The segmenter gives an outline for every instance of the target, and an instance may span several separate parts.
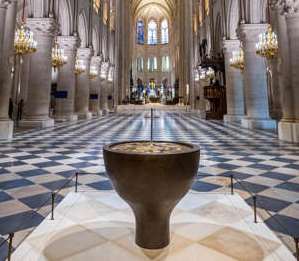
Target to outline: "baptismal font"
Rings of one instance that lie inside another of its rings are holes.
[[[116,191],[122,199],[126,201],[134,212],[136,223],[135,241],[138,246],[145,249],[161,249],[167,247],[170,242],[170,216],[175,207],[179,202],[188,192],[193,182],[198,170],[200,154],[199,146],[178,142],[158,141],[154,141],[153,136],[153,110],[151,110],[151,137],[149,141],[126,141],[108,145],[104,147],[104,159],[107,173],[111,180]]]

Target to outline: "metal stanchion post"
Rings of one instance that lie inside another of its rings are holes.
[[[254,212],[254,222],[257,223],[258,223],[257,220],[257,198],[255,194],[253,197]]]
[[[77,194],[78,190],[78,174],[79,176],[78,172],[76,172],[75,183],[75,191]]]
[[[231,184],[231,195],[234,195],[234,184],[233,179],[234,181],[234,176],[232,175],[230,176]]]
[[[151,142],[153,142],[153,108],[151,108]]]
[[[299,261],[299,238],[296,238],[295,236],[294,241],[295,241],[296,255],[297,261]]]
[[[55,194],[53,191],[51,196],[52,200],[52,204],[51,215],[51,220],[54,220],[54,213],[55,199]]]
[[[13,241],[14,233],[10,233],[9,236],[9,240],[8,253],[7,260],[10,261],[11,261],[11,257],[13,250]]]

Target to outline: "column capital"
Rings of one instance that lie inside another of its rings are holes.
[[[0,0],[0,8],[6,8],[11,2],[11,0]]]
[[[90,60],[92,56],[93,52],[90,48],[78,48],[77,53],[77,57],[80,59],[86,60]]]
[[[282,14],[291,14],[298,13],[299,9],[299,0],[270,0],[270,4],[273,9],[277,9],[281,11]]]
[[[258,35],[266,31],[268,27],[268,24],[241,24],[239,28],[240,38],[243,43],[254,42],[255,44],[258,40]]]
[[[236,39],[232,40],[223,40],[222,46],[223,45],[224,52],[231,52],[239,49],[240,47],[241,41],[239,39]]]
[[[57,39],[58,42],[61,48],[62,48],[67,52],[73,51],[75,52],[79,46],[79,42],[80,42],[79,38],[75,36],[58,36]]]
[[[58,28],[55,19],[51,18],[28,18],[26,22],[26,24],[34,33],[36,35],[46,36],[50,36],[54,37],[56,35],[57,29]]]
[[[278,0],[273,2],[279,2],[275,4],[281,9],[282,13],[289,14],[293,14],[298,12],[299,8],[299,1],[297,0]]]

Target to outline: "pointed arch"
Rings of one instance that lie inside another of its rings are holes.
[[[153,45],[157,44],[157,34],[158,26],[156,21],[154,20],[150,20],[148,24],[148,44]]]
[[[161,43],[164,44],[168,44],[169,42],[169,30],[168,21],[166,18],[162,20],[161,25]]]
[[[98,31],[96,27],[93,28],[92,37],[92,42],[93,48],[95,55],[99,54],[100,50],[99,49],[99,35]]]
[[[87,47],[88,43],[88,32],[87,21],[86,14],[83,12],[82,11],[79,15],[78,22],[78,29],[79,37],[81,41],[81,47],[83,48]]]
[[[59,3],[59,17],[60,29],[61,33],[63,36],[67,36],[71,35],[72,31],[73,18],[72,16],[70,0],[60,0]]]
[[[145,30],[144,32],[145,28],[144,21],[142,19],[138,19],[136,23],[136,38],[137,44],[144,44],[145,42]]]
[[[238,1],[232,0],[230,0],[228,4],[227,18],[227,31],[228,29],[227,35],[228,35],[230,39],[237,39],[237,30],[239,23],[239,6]]]

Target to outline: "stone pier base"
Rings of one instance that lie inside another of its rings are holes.
[[[285,141],[296,143],[299,143],[299,122],[288,122],[281,121],[278,125],[278,131],[279,139]]]
[[[54,119],[48,118],[50,119],[38,120],[28,120],[26,119],[19,122],[19,126],[21,127],[28,128],[43,128],[54,127]]]
[[[0,120],[0,140],[3,139],[8,140],[6,139],[11,139],[13,136],[13,129],[14,125],[13,121],[9,120]]]
[[[224,123],[241,123],[243,118],[244,118],[244,115],[228,115],[228,114],[224,116]]]
[[[78,119],[81,120],[88,120],[92,119],[93,116],[91,112],[88,112],[84,113],[78,113]]]
[[[70,115],[59,115],[55,116],[55,121],[60,122],[73,122],[78,121],[78,115],[74,114]]]
[[[270,130],[274,131],[277,130],[277,123],[275,120],[269,119],[257,119],[247,118],[243,118],[241,122],[242,127],[250,129],[255,129]]]

